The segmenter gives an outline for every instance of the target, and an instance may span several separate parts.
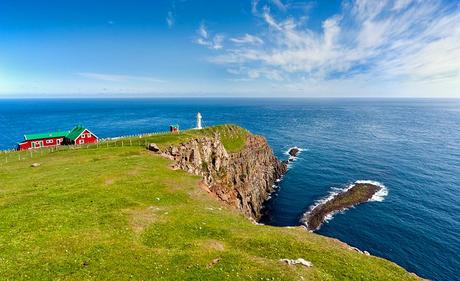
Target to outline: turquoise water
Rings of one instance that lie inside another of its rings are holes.
[[[202,112],[205,126],[229,122],[238,124],[266,137],[279,158],[288,158],[285,154],[289,147],[296,146],[304,149],[281,182],[279,189],[267,205],[265,223],[281,226],[298,225],[302,215],[316,201],[326,197],[334,188],[341,188],[357,180],[373,180],[385,184],[389,194],[380,202],[369,202],[336,215],[319,229],[318,233],[337,238],[372,254],[387,258],[424,277],[437,280],[458,280],[457,274],[460,268],[460,100],[343,99],[199,99],[128,99],[120,100],[0,100],[0,149],[12,148],[23,134],[69,129],[78,122],[84,124],[100,137],[106,137],[166,130],[170,124],[178,123],[183,128],[194,127],[196,111]]]

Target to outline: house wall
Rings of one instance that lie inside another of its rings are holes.
[[[63,140],[64,140],[63,137],[58,137],[60,138],[50,138],[34,140],[28,140],[23,142],[18,145],[19,150],[25,150],[33,148],[33,147],[32,143],[36,143],[35,149],[36,148],[48,147],[62,144]],[[58,140],[60,140],[59,144],[58,144]],[[43,142],[43,146],[42,144]]]
[[[86,130],[75,140],[75,144],[78,145],[85,144],[94,143],[98,141],[97,137],[87,130]]]

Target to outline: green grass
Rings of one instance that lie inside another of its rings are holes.
[[[82,149],[61,151],[36,158],[4,163],[0,168],[0,280],[253,280],[299,280],[301,276],[307,280],[408,280],[415,278],[393,263],[376,257],[370,257],[350,251],[334,240],[307,232],[300,228],[282,228],[254,225],[236,211],[224,205],[199,188],[199,178],[180,171],[168,169],[170,162],[137,146]],[[225,146],[234,151],[241,149],[246,131],[218,127],[200,133],[212,134],[213,130],[228,130]],[[152,137],[158,143],[165,146],[200,132],[195,131],[181,134]],[[301,257],[314,263],[312,268],[283,265],[278,259]],[[40,163],[40,167],[29,167],[34,162]],[[217,258],[219,262],[211,266],[211,261]]]
[[[210,127],[199,130],[194,130],[194,129],[182,131],[180,133],[172,134],[168,133],[164,134],[154,135],[149,137],[141,138],[141,142],[155,143],[161,147],[164,148],[173,144],[177,144],[183,142],[185,142],[193,138],[206,136],[210,137],[214,136],[215,132],[219,134],[222,142],[227,151],[232,152],[236,152],[240,150],[244,147],[248,131],[240,127],[233,125],[220,125],[216,126]],[[138,138],[130,139],[135,142],[140,140]]]

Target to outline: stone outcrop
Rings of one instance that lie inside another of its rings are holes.
[[[317,230],[326,219],[327,216],[348,208],[367,202],[379,191],[384,187],[376,184],[366,183],[362,183],[358,181],[353,184],[348,188],[341,192],[329,198],[323,202],[313,207],[310,211],[305,214],[301,220],[301,223],[305,225],[307,229],[312,231]]]
[[[288,154],[292,157],[297,157],[297,156],[300,151],[297,147],[292,147],[294,148],[289,149]]]
[[[261,211],[263,204],[274,190],[275,181],[287,171],[287,165],[276,158],[264,137],[248,134],[244,148],[237,152],[231,153],[227,152],[217,133],[212,137],[200,137],[178,145],[170,147],[161,151],[162,155],[174,161],[173,168],[184,170],[192,174],[200,175],[210,191],[223,201],[236,208],[252,219],[259,220],[262,215]]]
[[[314,265],[311,262],[306,260],[302,258],[297,258],[299,259],[281,259],[280,261],[289,265],[301,265],[307,267],[311,267]]]

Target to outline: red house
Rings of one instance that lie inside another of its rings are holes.
[[[79,145],[86,144],[95,143],[98,141],[98,137],[86,128],[80,125],[78,125],[70,131],[65,137],[64,142],[64,144],[73,145]]]
[[[176,125],[170,125],[170,132],[174,133],[178,133],[179,131],[179,125],[175,124]]]
[[[49,133],[35,134],[24,135],[24,141],[18,144],[18,150],[23,150],[39,148],[55,146],[66,144],[72,145],[77,143],[77,145],[84,144],[94,143],[98,141],[98,137],[85,128],[79,125],[70,131],[56,132]]]
[[[34,134],[24,135],[24,141],[18,144],[18,150],[24,150],[38,148],[54,146],[61,145],[64,141],[65,136],[70,132],[67,131],[65,132],[57,132],[38,134]]]

